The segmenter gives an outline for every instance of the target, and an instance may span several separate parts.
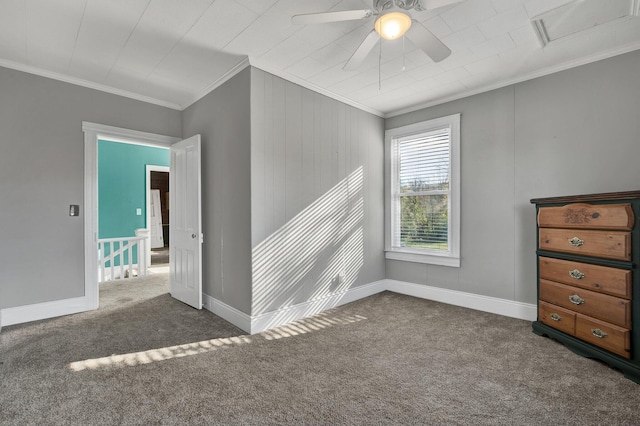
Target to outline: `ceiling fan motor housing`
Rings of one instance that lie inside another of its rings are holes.
[[[378,12],[382,13],[390,9],[394,8],[399,8],[405,10],[412,10],[420,11],[424,10],[420,0],[374,0],[374,7]]]

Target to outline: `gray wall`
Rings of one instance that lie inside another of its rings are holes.
[[[530,198],[562,195],[631,190],[637,190],[640,182],[640,168],[637,164],[640,157],[640,83],[636,75],[640,67],[640,50],[623,55],[482,94],[411,113],[387,119],[385,123],[386,128],[392,128],[461,111],[461,180],[461,268],[450,268],[387,260],[387,278],[401,280],[530,303],[536,302],[535,227],[535,209],[529,202]]]
[[[248,314],[257,315],[384,278],[383,242],[383,120],[253,68],[246,69],[182,113],[173,110],[0,67],[0,271],[0,309],[83,296],[83,217],[68,217],[68,204],[83,204],[83,147],[82,120],[179,137],[200,133],[203,137],[204,292]],[[640,86],[635,73],[640,67],[639,51],[386,120],[384,126],[390,128],[458,112],[462,113],[461,269],[386,260],[386,277],[529,303],[535,303],[535,212],[528,199],[535,197],[638,189],[640,148]]]
[[[318,298],[385,278],[383,247],[383,119],[344,104],[252,67],[251,74],[251,232],[253,268],[253,290],[252,315],[257,315]]]
[[[203,292],[247,314],[251,314],[251,211],[250,156],[251,142],[250,119],[250,69],[247,68],[188,108],[183,113],[183,134],[185,138],[197,134],[202,135],[202,214],[204,238],[203,253]]]
[[[84,141],[81,121],[86,121],[173,136],[181,136],[181,112],[9,69],[0,68],[0,308],[5,308],[84,296],[84,267],[83,210],[79,217],[68,217],[69,204],[83,205],[84,159]]]

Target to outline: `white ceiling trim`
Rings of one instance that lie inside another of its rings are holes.
[[[104,85],[50,71],[27,65],[21,64],[6,60],[0,58],[0,66],[3,67],[64,82],[87,88],[125,97],[136,100],[176,110],[181,110],[180,105],[150,97]]]
[[[386,113],[377,110],[366,106],[300,79],[283,71],[274,69],[263,63],[256,63],[245,58],[234,67],[214,82],[206,87],[200,95],[196,96],[190,102],[180,105],[150,97],[77,78],[6,60],[0,58],[0,66],[80,86],[180,111],[184,110],[229,80],[250,65],[291,82],[328,97],[383,118],[389,118],[442,104],[548,75],[640,49],[640,42],[634,42],[617,48],[586,57],[563,63],[557,66],[549,67],[517,78],[505,80],[434,101],[420,104]]]
[[[196,96],[190,101],[182,105],[179,110],[183,111],[210,93],[214,90],[219,87],[239,73],[243,70],[250,65],[248,56],[246,57],[228,71],[222,76],[207,86],[200,94]]]
[[[382,112],[364,105],[315,85],[309,82],[294,76],[282,70],[275,69],[264,63],[254,61],[250,61],[252,66],[266,72],[313,91],[338,101],[354,107],[377,116],[384,118],[386,115]]]
[[[512,79],[504,80],[500,82],[460,93],[450,97],[440,99],[435,101],[419,104],[387,113],[382,117],[389,118],[404,114],[439,105],[471,96],[519,83],[552,74],[569,69],[595,62],[634,51],[640,49],[640,42],[635,42],[589,56],[566,62],[559,65],[545,68],[536,72]]]

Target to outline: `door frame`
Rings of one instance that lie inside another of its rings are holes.
[[[183,139],[174,137],[83,121],[82,128],[84,135],[84,247],[84,258],[85,272],[84,283],[86,310],[97,309],[99,305],[98,276],[98,245],[97,241],[98,227],[98,139],[103,139],[118,142],[167,148]]]
[[[170,166],[161,166],[157,165],[147,164],[146,167],[146,216],[145,227],[149,230],[149,225],[151,218],[150,208],[151,202],[151,197],[150,193],[151,187],[151,172],[163,172],[170,173]],[[147,267],[151,266],[151,244],[146,244]]]

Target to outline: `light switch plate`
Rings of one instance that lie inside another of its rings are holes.
[[[136,215],[140,216],[141,214],[142,216],[142,209],[140,208],[136,208]]]
[[[70,205],[69,210],[69,216],[79,216],[79,205]]]

